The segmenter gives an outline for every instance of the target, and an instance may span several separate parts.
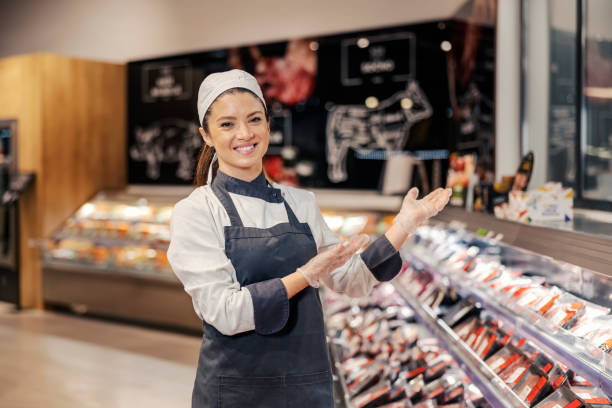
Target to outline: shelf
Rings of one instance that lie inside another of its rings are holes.
[[[350,400],[345,378],[346,378],[340,361],[339,360],[337,352],[337,347],[331,334],[328,338],[328,344],[332,366],[332,372],[334,377],[335,405],[336,408],[354,408]]]
[[[570,368],[596,386],[600,388],[608,395],[612,395],[612,373],[606,371],[605,362],[607,355],[599,350],[600,356],[599,360],[580,351],[592,350],[597,351],[597,347],[591,346],[585,341],[561,329],[557,329],[538,315],[532,312],[531,320],[515,309],[510,309],[504,306],[477,288],[467,284],[440,269],[416,255],[403,253],[404,258],[409,261],[416,261],[422,264],[434,275],[448,280],[449,285],[456,289],[462,297],[471,297],[480,303],[487,312],[513,329],[516,334],[525,338],[550,357]],[[568,344],[567,341],[573,341],[573,344]]]
[[[115,266],[98,265],[83,263],[58,260],[43,259],[42,264],[43,268],[48,268],[71,272],[86,274],[103,275],[110,277],[115,276],[128,277],[172,284],[180,286],[180,283],[174,274],[150,271],[146,270],[141,270]]]
[[[87,241],[92,242],[97,245],[109,247],[124,247],[129,246],[148,247],[160,250],[167,251],[169,244],[169,242],[164,243],[159,241],[152,241],[140,240],[129,238],[121,239],[123,238],[113,238],[89,236],[59,232],[50,238],[52,240],[66,240],[64,239]]]
[[[394,286],[408,306],[413,309],[417,318],[428,330],[454,358],[457,363],[467,376],[480,390],[487,401],[495,408],[515,408],[528,407],[482,360],[478,355],[461,340],[445,322],[437,318],[431,309],[417,300],[397,281],[392,281]]]

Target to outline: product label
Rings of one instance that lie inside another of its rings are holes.
[[[523,367],[518,367],[512,374],[508,379],[506,382],[510,384],[516,384],[527,370],[527,368]]]
[[[520,391],[519,398],[525,401],[531,390],[531,387],[527,386],[526,387],[525,386],[521,392]]]

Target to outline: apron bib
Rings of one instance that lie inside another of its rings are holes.
[[[333,407],[332,377],[324,330],[323,314],[318,291],[309,286],[289,300],[289,318],[283,329],[270,335],[262,335],[252,331],[230,336],[223,335],[212,326],[203,321],[203,336],[192,400],[192,408],[220,407]],[[222,182],[212,182],[212,189],[223,205],[231,221],[231,225],[224,227],[225,241],[225,252],[235,269],[238,282],[243,286],[271,279],[285,277],[306,263],[317,254],[316,244],[307,223],[300,223],[289,206],[282,198],[278,189],[267,190],[284,203],[289,222],[281,223],[266,229],[245,227],[228,193]],[[260,185],[260,189],[271,189],[264,185]]]

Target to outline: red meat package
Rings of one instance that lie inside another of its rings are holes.
[[[568,368],[563,365],[559,363],[556,363],[550,372],[549,377],[549,382],[554,391],[556,390],[564,384],[568,384],[569,373],[568,372]]]
[[[476,354],[484,360],[488,357],[492,355],[501,348],[498,340],[498,336],[495,330],[487,328],[475,344],[473,348]]]
[[[514,362],[509,365],[499,373],[499,377],[507,384],[512,387],[516,386],[523,376],[527,371],[531,365],[531,361],[524,355],[520,355]]]
[[[389,399],[391,391],[391,387],[388,381],[381,381],[379,384],[373,387],[366,392],[362,394],[357,396],[352,400],[354,407],[359,408],[369,408],[376,407],[380,405]]]
[[[533,364],[532,364],[515,387],[513,388],[515,392],[525,403],[531,407],[543,399],[543,397],[549,394],[552,389],[548,383],[548,378],[545,373]]]
[[[560,388],[556,391],[551,394],[535,406],[535,408],[579,408],[584,406],[575,394],[566,387],[565,386]]]
[[[528,305],[532,310],[536,311],[541,314],[545,314],[556,302],[559,298],[563,292],[559,288],[552,286],[554,287],[546,288],[542,287],[541,293],[538,293],[536,297],[533,301],[528,303]]]
[[[407,400],[403,401],[399,401],[379,406],[379,408],[412,408],[412,404],[408,401],[410,400]]]
[[[465,341],[476,325],[479,325],[479,320],[475,317],[473,317],[463,322],[456,326],[454,330],[458,337]]]
[[[593,407],[599,407],[599,406],[612,404],[609,397],[599,388],[595,387],[581,386],[573,386],[569,388],[584,402],[588,404]]]
[[[585,310],[585,301],[565,292],[557,301],[544,315],[545,318],[557,326],[568,329],[576,323]]]
[[[505,369],[512,364],[522,356],[521,352],[515,347],[511,345],[507,345],[496,353],[490,357],[485,360],[485,362],[495,373],[499,373]]]

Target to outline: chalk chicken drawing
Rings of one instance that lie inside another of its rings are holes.
[[[380,102],[376,108],[369,108],[363,105],[337,105],[329,111],[326,130],[327,144],[328,178],[335,183],[345,181],[348,177],[346,169],[346,156],[349,148],[358,149],[380,149],[390,151],[402,150],[410,134],[411,127],[416,123],[432,116],[433,110],[426,96],[415,80],[409,80],[405,89]]]
[[[191,180],[193,176],[194,155],[201,149],[202,139],[195,123],[175,118],[159,120],[146,127],[135,127],[135,142],[130,148],[129,153],[132,160],[147,162],[146,176],[154,181],[160,178],[161,163],[177,163],[176,177],[182,180]]]

